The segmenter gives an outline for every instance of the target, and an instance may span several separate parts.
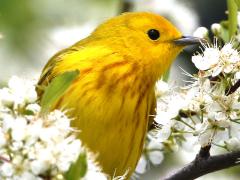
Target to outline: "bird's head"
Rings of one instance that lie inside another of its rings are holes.
[[[163,17],[152,13],[146,12],[134,12],[130,13],[125,13],[119,16],[113,18],[107,21],[98,27],[93,33],[94,37],[104,38],[112,44],[112,47],[118,49],[124,53],[133,57],[133,59],[139,63],[142,63],[146,69],[150,69],[148,71],[158,78],[163,74],[178,54],[182,51],[185,46],[194,44],[199,43],[199,39],[194,37],[187,36],[183,36],[179,30],[171,23]]]

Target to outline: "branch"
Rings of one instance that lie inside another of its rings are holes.
[[[226,93],[226,97],[227,96],[235,92],[240,86],[240,80],[239,80],[231,87],[230,88],[230,89],[226,91],[225,95]]]
[[[226,89],[225,94],[227,96],[228,96],[236,91],[237,91],[237,90],[240,86],[240,80],[236,80],[238,81],[230,87]],[[220,77],[223,77],[223,74],[221,73],[220,72],[219,76],[211,77],[213,76],[209,77],[209,79],[212,83],[213,82],[220,80]]]
[[[174,174],[164,179],[165,180],[191,180],[207,174],[213,172],[224,169],[236,166],[240,164],[239,162],[237,162],[240,157],[240,151],[235,151],[237,152],[233,152],[220,155],[212,156],[206,159],[207,158],[197,158],[189,164],[183,168],[178,171]]]
[[[203,159],[208,159],[210,156],[210,151],[211,145],[207,145],[209,146],[201,147],[201,148],[198,155],[196,156],[196,160],[195,161]]]

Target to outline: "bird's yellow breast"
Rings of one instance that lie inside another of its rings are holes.
[[[86,66],[86,63],[81,64],[81,61],[70,68],[78,68],[80,71],[80,77],[73,83],[65,94],[57,103],[55,108],[67,108],[70,116],[75,118],[72,122],[73,126],[80,130],[79,136],[83,142],[91,150],[99,155],[98,160],[102,166],[104,171],[111,175],[123,175],[128,169],[131,173],[134,169],[141,153],[146,132],[148,125],[149,108],[153,97],[153,84],[147,76],[142,73],[143,68],[138,64],[128,60],[120,58],[117,54],[109,54],[107,59],[111,59],[111,63],[95,62],[94,66],[90,65]],[[65,69],[64,62],[60,62],[56,69]],[[68,62],[67,66],[70,67]]]

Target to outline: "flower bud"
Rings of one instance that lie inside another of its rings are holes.
[[[204,27],[201,27],[197,28],[197,29],[193,34],[194,37],[204,38],[208,38],[208,29]]]
[[[221,25],[217,23],[215,23],[211,25],[211,31],[212,31],[214,35],[218,35],[220,33],[221,29]]]

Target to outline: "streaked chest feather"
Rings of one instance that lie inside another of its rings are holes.
[[[64,96],[59,101],[56,106],[56,108],[63,107],[67,107],[71,116],[76,119],[72,122],[73,126],[81,130],[79,135],[82,140],[92,151],[100,153],[99,160],[104,166],[103,168],[107,171],[112,172],[113,168],[119,169],[124,175],[124,168],[129,167],[134,168],[141,153],[142,148],[148,124],[148,118],[151,101],[151,97],[153,89],[153,85],[151,81],[140,73],[136,73],[140,70],[137,65],[130,65],[124,61],[110,64],[98,70],[94,70],[90,68],[86,69],[80,70],[81,76],[71,86]],[[105,148],[110,145],[112,147]],[[109,153],[114,153],[110,155]]]

